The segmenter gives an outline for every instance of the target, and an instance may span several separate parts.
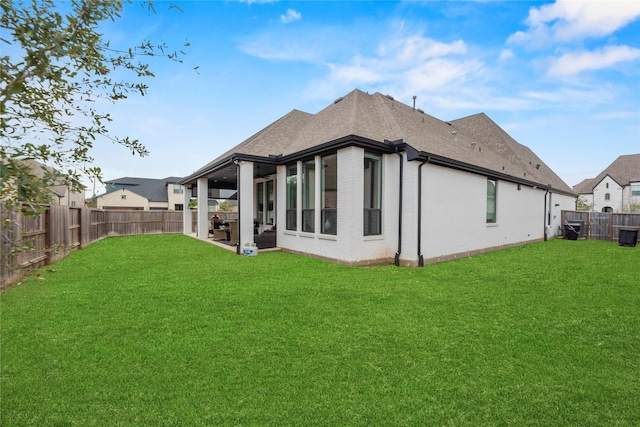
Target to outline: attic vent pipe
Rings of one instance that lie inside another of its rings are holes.
[[[416,102],[417,96],[415,95],[411,98],[413,98],[413,109],[415,112],[416,108]]]

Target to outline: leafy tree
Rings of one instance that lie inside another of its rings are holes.
[[[627,213],[640,214],[640,202],[632,201],[625,204],[621,204],[620,211],[622,213]]]
[[[227,200],[225,200],[218,205],[218,210],[221,211],[225,212],[227,211],[231,211],[232,209],[231,203]]]
[[[592,211],[594,207],[594,204],[589,204],[587,200],[587,199],[582,196],[579,196],[576,201],[576,210],[579,211]]]
[[[135,155],[146,156],[149,151],[137,140],[110,134],[108,125],[113,120],[109,113],[97,109],[98,101],[106,100],[115,103],[134,93],[144,96],[148,91],[147,79],[154,76],[147,62],[151,57],[164,57],[171,61],[181,62],[184,51],[171,52],[164,43],[152,44],[149,40],[125,50],[115,49],[99,30],[101,22],[120,19],[123,5],[123,0],[95,0],[63,2],[56,0],[2,0],[0,22],[0,188],[1,200],[6,208],[18,208],[24,211],[38,209],[38,205],[47,201],[48,194],[47,187],[61,182],[73,189],[84,189],[81,180],[83,175],[91,179],[102,179],[100,167],[95,166],[91,151],[96,142],[109,142],[120,145]],[[37,174],[25,160],[34,160],[54,168],[56,173]],[[150,0],[143,4],[153,14],[154,6]]]

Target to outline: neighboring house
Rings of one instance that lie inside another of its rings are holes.
[[[64,206],[81,208],[85,206],[85,195],[84,191],[77,191],[72,189],[66,184],[62,183],[62,179],[55,178],[56,184],[48,188],[51,194],[50,200],[50,204]],[[34,160],[27,160],[23,163],[27,165],[33,174],[34,175],[42,179],[45,175],[45,170],[51,173],[55,173],[55,169],[44,165]]]
[[[640,213],[640,154],[621,155],[595,178],[585,180],[573,187],[576,192],[586,205],[592,206],[592,211]]]
[[[156,179],[126,177],[104,182],[106,183],[106,193],[96,197],[97,208],[102,209],[135,210],[183,210],[185,206],[184,201],[184,187],[177,182],[182,178],[176,177],[170,177],[162,179]]]
[[[254,219],[261,223],[261,229],[276,228],[277,246],[287,251],[315,256],[350,265],[393,263],[397,265],[422,265],[545,239],[559,230],[561,209],[574,209],[576,194],[528,148],[519,144],[483,113],[450,122],[444,122],[382,94],[369,94],[355,90],[316,114],[294,110],[179,182],[195,190],[198,198],[205,198],[209,188],[236,189],[239,203],[239,252],[243,245],[254,241]],[[205,209],[198,209],[197,236],[207,237],[208,218]],[[185,233],[191,233],[190,222],[185,220]]]

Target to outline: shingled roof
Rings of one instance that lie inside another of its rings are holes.
[[[141,178],[129,177],[124,177],[104,182],[107,184],[107,193],[109,193],[124,188],[153,202],[167,202],[168,198],[167,185],[173,183],[177,183],[182,179],[179,177],[169,177],[162,179]]]
[[[629,155],[621,155],[595,178],[585,180],[573,187],[574,191],[579,194],[592,194],[593,190],[606,176],[610,176],[613,180],[621,186],[628,186],[632,182],[640,182],[640,154],[631,154]]]
[[[356,137],[388,150],[390,146],[385,141],[402,141],[417,151],[422,158],[432,158],[449,159],[462,168],[468,166],[482,172],[492,172],[503,178],[527,182],[544,187],[548,186],[560,192],[574,194],[572,189],[565,183],[528,148],[518,143],[483,113],[450,122],[443,121],[395,100],[390,96],[377,93],[371,95],[356,89],[314,115],[294,110],[182,180],[186,183],[205,175],[234,156],[254,156],[266,158],[279,154],[285,162],[297,154],[307,152],[315,147],[330,147],[332,143]]]

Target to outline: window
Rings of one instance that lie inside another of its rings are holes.
[[[315,160],[313,159],[304,162],[302,166],[302,232],[315,232]]]
[[[322,195],[321,199],[322,203],[321,210],[321,233],[326,234],[337,235],[337,154],[322,157],[322,174],[321,178],[322,182]]]
[[[272,225],[274,224],[275,208],[274,210],[275,205],[274,200],[274,182],[275,181],[271,180],[266,182],[266,195],[267,199],[266,203],[267,209],[267,213],[266,224]]]
[[[256,212],[256,217],[259,221],[263,221],[264,209],[264,182],[260,182],[256,184],[256,207],[257,211]]]
[[[631,185],[631,195],[634,196],[640,196],[640,185]]]
[[[364,229],[363,233],[365,236],[372,235],[381,235],[381,156],[376,154],[369,153],[365,153],[364,158]]]
[[[496,188],[497,184],[495,179],[488,178],[487,183],[487,196],[486,219],[486,223],[496,223],[497,215],[497,193]]]
[[[287,165],[286,190],[286,230],[297,230],[297,164]]]
[[[610,200],[610,193],[605,193],[604,198],[606,201]]]
[[[183,194],[183,189],[182,185],[178,184],[173,184],[173,193],[176,194]]]
[[[183,211],[184,209],[184,205],[182,204],[175,204],[174,210],[175,209],[177,211]]]
[[[608,190],[609,187],[609,183],[606,183],[605,185]]]

